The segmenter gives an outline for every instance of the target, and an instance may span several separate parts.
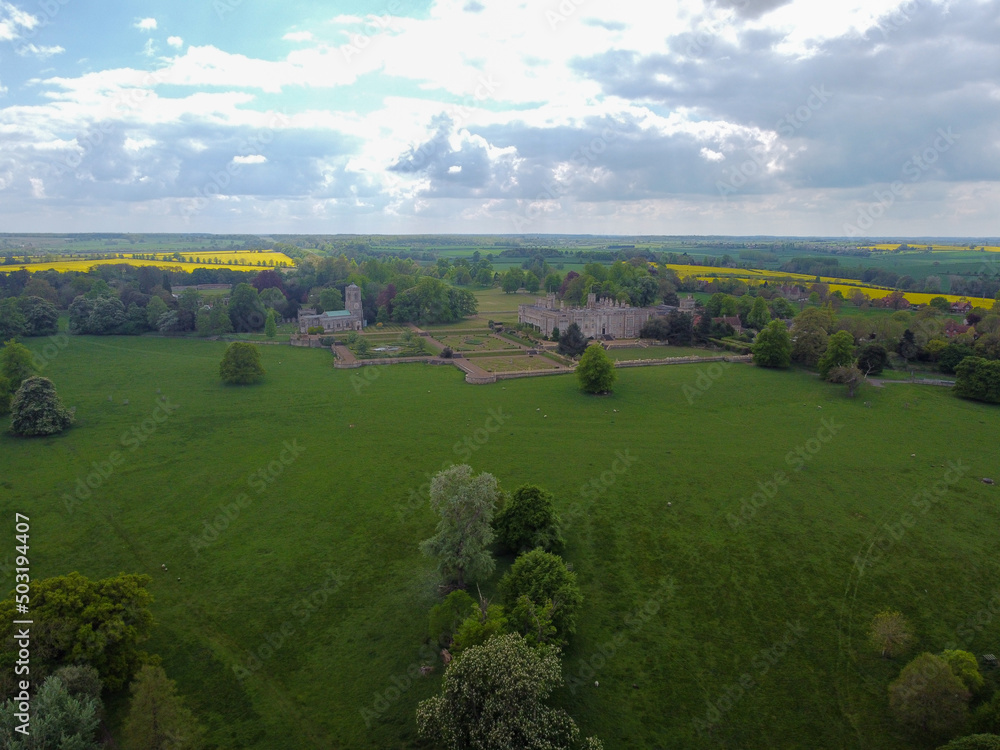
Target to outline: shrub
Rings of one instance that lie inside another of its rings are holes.
[[[307,329],[307,335],[314,335],[321,334],[325,333],[325,329],[321,326],[309,326]]]

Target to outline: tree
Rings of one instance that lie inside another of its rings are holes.
[[[848,367],[854,365],[854,338],[848,331],[838,331],[829,337],[826,350],[818,362],[818,369],[821,377],[826,378],[834,367]]]
[[[125,321],[125,309],[120,299],[116,297],[100,297],[92,301],[91,311],[86,324],[86,332],[95,335],[111,335],[117,333]]]
[[[976,355],[974,351],[970,346],[963,343],[952,341],[942,350],[938,357],[938,366],[941,371],[948,374],[953,374],[956,368],[961,361],[967,357]]]
[[[869,343],[863,347],[858,357],[857,364],[858,369],[866,376],[873,375],[880,375],[888,364],[888,353],[883,345],[876,343]]]
[[[0,747],[10,750],[97,750],[96,732],[100,723],[101,704],[99,698],[86,695],[73,695],[59,677],[49,676],[42,684],[35,695],[31,705],[32,715],[29,734],[25,735],[15,729],[23,723],[16,715],[21,712],[13,699],[0,706]]]
[[[27,323],[16,298],[9,298],[0,300],[0,339],[5,341],[20,336],[24,335]]]
[[[829,318],[822,310],[815,308],[809,308],[801,313],[795,318],[791,332],[792,346],[791,356],[793,361],[803,365],[811,367],[816,365],[827,347],[828,336]]]
[[[146,308],[147,322],[150,328],[154,330],[158,330],[158,326],[161,316],[168,312],[168,306],[161,297],[155,295],[150,298]]]
[[[257,290],[251,285],[244,283],[240,283],[233,289],[228,306],[228,311],[234,332],[259,332],[265,324],[265,313]]]
[[[937,296],[928,301],[928,305],[935,308],[944,313],[950,313],[951,309],[951,305],[945,297]]]
[[[211,309],[208,324],[209,335],[218,336],[234,332],[230,316],[227,308],[221,301],[217,301]]]
[[[774,320],[767,324],[758,334],[754,343],[751,348],[754,364],[762,367],[777,368],[786,368],[790,366],[791,360],[791,340],[785,323],[780,320]]]
[[[560,335],[557,349],[558,353],[575,358],[581,355],[587,349],[587,343],[578,324],[574,322],[569,325],[564,332]]]
[[[845,385],[847,389],[849,399],[855,396],[857,388],[864,382],[864,375],[855,365],[850,366],[841,366],[832,368],[827,375],[827,380],[832,383]]]
[[[524,287],[528,293],[533,294],[539,290],[540,286],[540,280],[533,272],[529,271],[524,275]]]
[[[507,621],[502,605],[492,604],[480,594],[479,604],[473,603],[472,612],[459,626],[454,638],[452,653],[457,654],[473,646],[479,646],[485,643],[494,636],[507,632]]]
[[[603,394],[610,393],[617,378],[617,374],[612,361],[602,346],[598,345],[593,345],[588,347],[581,357],[576,370],[577,377],[581,390],[587,393],[596,394]]]
[[[123,574],[95,581],[75,572],[65,576],[32,581],[31,605],[33,620],[45,626],[32,631],[32,674],[37,680],[68,664],[89,665],[96,669],[106,689],[112,692],[124,687],[147,655],[138,648],[148,637],[154,621],[149,607],[153,599],[147,588],[153,582],[149,576]],[[0,675],[12,675],[19,649],[14,640],[15,628],[10,624],[17,619],[14,598],[0,601]]]
[[[317,297],[317,308],[320,312],[326,311],[344,310],[344,301],[343,296],[339,289],[332,287],[321,289]]]
[[[564,543],[559,527],[559,519],[554,510],[552,494],[538,486],[525,484],[515,489],[505,507],[497,514],[495,526],[497,540],[506,549],[516,554],[539,547],[547,551],[557,553],[561,552]]]
[[[93,307],[93,301],[85,296],[77,296],[69,306],[68,310],[69,316],[69,329],[70,333],[79,334],[85,334],[89,333],[88,326],[89,320]]]
[[[262,381],[265,373],[257,346],[246,342],[233,342],[227,348],[219,368],[220,376],[225,383],[232,384],[253,384]]]
[[[562,680],[558,649],[548,646],[532,649],[520,635],[508,634],[491,638],[482,645],[470,647],[447,667],[440,694],[420,703],[417,710],[418,731],[421,738],[455,750],[518,748],[546,748],[550,750],[568,750],[578,744],[580,735],[578,727],[564,711],[546,706],[545,702]],[[595,750],[602,747],[599,742],[591,739],[587,746]]]
[[[42,377],[32,376],[24,381],[17,390],[10,404],[11,416],[11,430],[16,435],[27,437],[32,436],[44,436],[56,434],[68,428],[73,423],[73,416],[63,405],[51,380]]]
[[[518,557],[514,564],[501,580],[499,587],[502,603],[511,611],[517,609],[520,597],[525,596],[537,606],[545,606],[551,601],[552,610],[551,621],[556,630],[556,639],[565,642],[575,632],[577,611],[582,603],[583,598],[576,581],[576,575],[569,571],[561,557],[540,549],[535,549]]]
[[[464,589],[458,589],[448,594],[443,601],[432,608],[429,617],[429,636],[440,646],[445,648],[450,647],[455,634],[461,625],[477,607],[475,600]]]
[[[771,320],[771,314],[766,301],[763,297],[756,297],[750,310],[747,314],[746,319],[747,324],[752,328],[756,330],[762,330]]]
[[[944,650],[941,656],[948,664],[953,673],[958,677],[973,696],[978,695],[983,689],[985,682],[974,655],[967,651],[959,650]]]
[[[273,309],[269,309],[266,316],[265,327],[265,334],[268,339],[272,339],[276,336],[277,330],[275,318],[275,313]]]
[[[901,671],[900,675],[889,687],[889,703],[891,712],[899,723],[915,736],[937,742],[947,741],[961,731],[968,718],[968,705],[970,694],[962,682],[952,671],[944,659],[929,653],[924,653],[917,657]]]
[[[20,309],[25,321],[24,335],[29,337],[46,336],[56,334],[58,329],[58,310],[54,304],[47,299],[37,296],[29,296],[20,299]]]
[[[955,368],[956,380],[954,391],[959,397],[991,403],[1000,403],[1000,361],[992,361],[977,357],[972,356],[964,358]]]
[[[794,318],[795,314],[795,310],[789,302],[784,298],[779,296],[771,299],[771,308],[775,318],[788,319]]]
[[[12,340],[8,340],[0,352],[0,376],[8,380],[10,390],[16,390],[28,378],[38,374],[38,368],[35,363],[33,354],[27,347]]]
[[[195,750],[202,747],[203,730],[197,723],[194,716],[185,706],[182,697],[177,694],[175,681],[169,679],[161,666],[146,665],[141,669],[130,687],[131,697],[129,711],[122,728],[124,750]]]
[[[464,464],[453,466],[439,472],[432,479],[430,489],[431,508],[441,516],[435,535],[421,543],[421,550],[426,554],[437,558],[439,573],[446,582],[454,582],[458,588],[464,588],[468,580],[481,580],[489,577],[494,571],[495,563],[489,548],[493,541],[492,519],[499,494],[498,482],[494,476],[485,472],[474,476],[470,466]]]
[[[879,650],[883,658],[892,658],[902,652],[913,639],[911,627],[905,617],[898,611],[887,609],[875,615],[869,629],[869,639],[873,646]]]

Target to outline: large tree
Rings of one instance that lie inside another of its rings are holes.
[[[437,558],[439,572],[444,580],[464,589],[467,582],[486,579],[494,572],[495,562],[489,548],[493,541],[492,519],[500,495],[496,477],[486,472],[475,476],[470,466],[462,464],[438,472],[432,479],[430,487],[431,508],[441,516],[435,535],[421,543],[421,550],[426,554]]]
[[[945,660],[930,653],[923,653],[903,668],[899,677],[889,685],[889,703],[891,712],[900,724],[916,737],[935,742],[942,742],[952,738],[961,731],[968,718],[968,705],[970,693]]]
[[[547,646],[532,648],[518,634],[509,634],[492,637],[482,645],[469,647],[450,664],[445,673],[441,693],[420,703],[417,710],[418,730],[421,738],[453,750],[504,750],[516,748],[563,750],[580,747],[580,732],[574,721],[562,710],[550,708],[546,702],[553,690],[562,683],[558,649]],[[599,741],[589,738],[581,746],[595,750],[602,747]]]
[[[766,301],[763,297],[756,297],[749,312],[747,314],[746,319],[748,326],[756,330],[762,330],[771,320],[771,314]]]
[[[68,428],[73,423],[73,416],[62,403],[51,380],[41,377],[33,376],[23,381],[10,402],[11,420],[11,429],[14,434],[25,437],[44,436],[56,434]]]
[[[753,361],[757,366],[772,368],[788,368],[791,362],[791,340],[785,323],[781,320],[774,320],[767,324],[758,334],[752,348]]]
[[[24,335],[27,324],[17,298],[7,298],[5,299],[0,299],[0,340],[7,340]]]
[[[37,624],[32,633],[32,676],[38,680],[64,665],[83,664],[94,666],[108,691],[114,691],[123,687],[146,657],[139,647],[149,636],[153,621],[149,607],[153,599],[147,588],[153,580],[148,576],[120,574],[114,577],[93,581],[75,572],[65,576],[32,581],[31,614]],[[14,639],[16,631],[11,623],[16,619],[15,600],[11,598],[0,603],[0,695],[10,697],[11,684],[2,681],[15,673],[13,668],[18,656],[18,647]]]
[[[58,329],[58,310],[54,304],[47,299],[36,296],[29,296],[20,299],[20,308],[25,320],[25,326],[24,335],[29,337],[54,335]]]
[[[1000,403],[1000,361],[992,361],[977,357],[972,356],[964,358],[955,368],[956,380],[954,391],[960,397],[992,403]]]
[[[559,519],[554,510],[552,493],[537,486],[525,484],[515,489],[505,506],[497,515],[495,525],[497,540],[506,549],[517,554],[539,547],[547,551],[557,553],[561,552],[564,543],[559,527]]]
[[[888,353],[883,345],[876,343],[869,343],[863,347],[858,357],[857,366],[865,376],[881,374],[888,363]]]
[[[594,344],[588,347],[581,357],[576,369],[577,378],[581,389],[586,393],[599,394],[610,393],[617,378],[617,374],[612,361],[602,346]]]
[[[817,364],[821,377],[826,378],[833,368],[848,367],[854,364],[854,338],[848,331],[838,331],[828,338],[827,348]]]
[[[809,308],[801,313],[795,318],[791,332],[792,344],[792,361],[808,366],[815,366],[827,348],[828,334],[828,327],[831,323],[829,316],[819,309],[815,308]]]
[[[49,676],[42,684],[34,696],[32,704],[32,717],[27,735],[15,729],[24,723],[16,716],[21,712],[13,699],[0,706],[0,746],[6,750],[96,750],[99,746],[96,735],[100,721],[101,705],[99,699],[91,696],[72,694],[58,676]]]
[[[245,342],[233,342],[227,348],[219,367],[220,376],[225,383],[232,384],[251,384],[260,382],[264,377],[265,371],[262,364],[259,350],[256,345]]]
[[[126,750],[196,750],[202,747],[203,731],[192,714],[185,706],[182,697],[177,694],[176,683],[168,678],[161,666],[145,665],[138,673],[130,688],[131,696],[129,711],[122,728],[123,746]]]
[[[566,641],[575,630],[577,612],[582,602],[582,596],[577,583],[575,574],[569,571],[561,557],[540,549],[536,549],[519,556],[498,586],[503,603],[512,617],[521,603],[521,597],[525,597],[536,606],[543,607],[552,602],[552,620],[558,640]]]
[[[12,390],[16,390],[24,380],[38,374],[38,368],[35,363],[34,356],[27,347],[12,340],[8,340],[0,351],[0,377],[6,378]]]
[[[227,308],[233,328],[236,332],[257,332],[262,330],[265,324],[265,312],[264,307],[259,298],[258,292],[251,284],[240,283],[233,289]]]

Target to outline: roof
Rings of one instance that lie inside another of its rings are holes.
[[[327,311],[323,313],[324,316],[329,317],[346,317],[352,314],[350,311],[344,310],[337,310],[335,311]]]

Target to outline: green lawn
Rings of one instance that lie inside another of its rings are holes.
[[[519,304],[533,304],[536,299],[545,296],[544,291],[531,295],[523,291],[512,294],[504,293],[499,287],[494,288],[474,290],[473,293],[478,301],[478,309],[480,317],[484,315],[499,312],[514,312],[515,318]]]
[[[476,333],[465,335],[436,335],[435,338],[446,346],[450,346],[454,351],[467,352],[499,351],[520,349],[515,344],[485,333]]]
[[[225,344],[190,339],[73,337],[45,369],[77,416],[77,425],[60,437],[24,440],[0,433],[0,512],[29,514],[34,579],[77,571],[94,578],[137,571],[153,575],[155,634],[150,644],[221,748],[416,748],[414,707],[440,687],[441,669],[410,684],[407,668],[422,664],[427,612],[438,598],[434,561],[420,555],[416,544],[433,533],[435,518],[419,493],[431,474],[455,461],[495,473],[507,491],[529,481],[551,488],[566,525],[567,557],[577,571],[586,602],[563,666],[572,683],[553,697],[608,748],[907,748],[887,714],[886,687],[906,660],[883,660],[866,646],[865,625],[885,606],[901,609],[916,628],[915,654],[957,642],[978,655],[1000,646],[1000,618],[994,617],[965,642],[955,633],[999,588],[1000,491],[978,481],[996,474],[998,408],[961,401],[942,388],[901,385],[865,389],[854,399],[810,374],[707,364],[620,370],[613,397],[582,395],[572,374],[470,387],[456,368],[413,365],[335,371],[329,351],[281,346],[260,347],[268,377],[259,387],[222,387],[216,373]],[[68,513],[63,498],[116,450],[125,462]],[[778,471],[789,480],[737,529],[726,518]],[[969,470],[926,514],[910,501],[944,477],[949,460]],[[179,408],[161,425],[152,421],[158,392]],[[475,443],[492,414],[505,416],[502,429]],[[696,731],[711,705],[723,707],[709,733]],[[207,547],[198,542],[212,522],[227,525]],[[830,421],[838,433],[825,444],[816,438]],[[733,687],[745,674],[754,684],[740,696]],[[812,447],[799,472],[794,451]],[[231,509],[243,493],[249,499],[236,517]],[[899,533],[904,512],[916,521]],[[482,587],[491,597],[497,578]]]
[[[610,358],[617,361],[645,359],[660,359],[664,358],[696,356],[701,357],[711,357],[722,356],[733,353],[719,350],[712,350],[701,348],[673,346],[651,346],[647,347],[632,347],[612,348],[607,351]]]

